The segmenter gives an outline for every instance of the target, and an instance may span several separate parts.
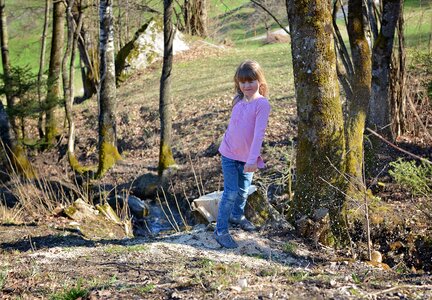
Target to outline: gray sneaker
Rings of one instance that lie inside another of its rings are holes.
[[[228,221],[232,224],[236,224],[240,226],[240,228],[246,231],[256,231],[256,227],[250,221],[245,218],[245,216],[242,216],[240,219],[231,217]]]
[[[238,247],[238,245],[236,242],[229,233],[223,234],[224,235],[219,235],[215,232],[214,231],[213,235],[216,241],[223,247],[232,249]]]

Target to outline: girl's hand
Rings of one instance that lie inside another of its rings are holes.
[[[244,168],[244,172],[253,172],[257,171],[258,167],[257,169],[257,165],[256,163],[254,164],[245,164]]]

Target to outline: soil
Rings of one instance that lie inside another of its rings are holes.
[[[371,203],[371,232],[373,248],[383,256],[382,262],[367,261],[364,216],[355,213],[360,205],[353,202],[351,216],[353,245],[351,249],[337,250],[301,237],[295,231],[280,230],[266,224],[258,232],[248,233],[236,228],[231,231],[241,247],[234,250],[223,249],[212,239],[212,229],[197,215],[189,210],[189,202],[203,194],[221,189],[222,182],[217,143],[225,128],[230,112],[230,95],[216,99],[203,99],[199,106],[182,103],[176,106],[173,127],[173,152],[179,168],[168,186],[166,200],[171,203],[177,201],[189,225],[180,232],[168,231],[155,236],[150,234],[143,228],[135,228],[135,237],[124,239],[86,239],[76,224],[61,213],[61,208],[66,205],[57,199],[43,198],[43,212],[0,207],[4,222],[0,226],[0,299],[101,299],[375,299],[432,299],[432,209],[428,200],[411,194],[394,183],[386,169],[368,184],[376,196]],[[118,105],[118,128],[119,146],[123,159],[98,182],[73,175],[67,162],[65,138],[61,138],[55,148],[42,152],[35,150],[29,152],[30,157],[44,182],[55,182],[90,200],[127,189],[146,174],[155,174],[158,155],[159,123],[157,101],[142,102],[137,89],[145,73],[135,75],[118,89],[118,99],[129,105]],[[279,99],[273,104],[273,111],[263,147],[267,168],[256,174],[255,183],[276,209],[283,214],[289,203],[287,176],[294,170],[289,165],[295,143],[296,120],[295,103],[290,99]],[[94,98],[76,107],[77,151],[79,161],[90,165],[97,163],[97,106]],[[17,179],[5,177],[2,172],[3,195],[24,189],[29,199],[35,200],[40,191],[33,182],[17,183]],[[432,160],[430,142],[421,143],[414,137],[406,136],[400,146]],[[190,60],[197,55],[219,55],[224,49],[217,47],[200,47],[187,54],[178,55],[177,60]],[[390,151],[383,156],[386,162],[394,160],[402,154]],[[147,200],[155,200],[155,196],[148,195]]]

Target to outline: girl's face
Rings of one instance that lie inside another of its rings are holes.
[[[259,95],[259,87],[260,85],[258,80],[254,80],[250,81],[246,81],[242,82],[240,80],[239,85],[240,89],[247,99],[253,99],[255,95],[256,96]]]

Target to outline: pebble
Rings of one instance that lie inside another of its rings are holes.
[[[245,278],[240,278],[238,281],[238,286],[240,286],[242,288],[246,288],[248,286],[247,279]]]

